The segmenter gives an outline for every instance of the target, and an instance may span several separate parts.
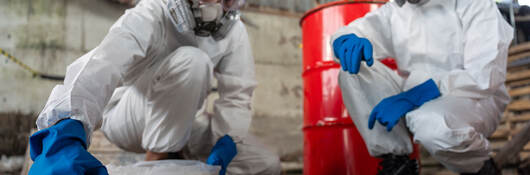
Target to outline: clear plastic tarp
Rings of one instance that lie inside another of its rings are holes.
[[[208,165],[199,161],[185,160],[164,160],[160,161],[144,161],[140,162],[130,165],[122,166],[112,165],[106,165],[109,175],[218,175],[221,168],[220,166],[214,166]]]

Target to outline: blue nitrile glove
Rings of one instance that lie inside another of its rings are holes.
[[[394,126],[398,123],[401,117],[405,116],[405,114],[424,104],[426,102],[436,98],[441,95],[437,86],[434,81],[431,79],[405,92],[383,99],[380,103],[375,106],[370,115],[369,122],[369,129],[373,129],[376,119],[382,125],[387,127],[387,131],[391,131]]]
[[[77,175],[108,175],[106,168],[94,157],[87,151],[86,140],[86,135],[82,123],[79,121],[71,119],[66,119],[49,128],[40,131],[34,134],[30,138],[30,154],[31,158],[34,162],[29,173],[31,175],[56,175],[60,174]]]
[[[352,74],[356,74],[359,72],[360,64],[362,60],[366,61],[368,66],[372,66],[374,61],[372,56],[373,52],[373,49],[370,41],[365,38],[360,38],[353,34],[349,34],[347,35],[343,35],[336,39],[333,43],[333,48],[335,56],[340,59],[341,65],[344,71],[348,71]]]
[[[225,135],[225,136],[219,139],[212,149],[212,150],[206,162],[207,164],[212,165],[220,165],[222,168],[220,172],[218,173],[221,175],[225,175],[226,171],[228,165],[236,155],[237,153],[236,145],[231,137],[227,135]]]

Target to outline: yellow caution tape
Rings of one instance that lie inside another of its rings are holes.
[[[19,60],[15,57],[11,55],[4,50],[0,48],[0,54],[3,55],[24,69],[32,73],[33,77],[37,77],[37,76],[45,79],[56,80],[60,81],[63,80],[64,80],[64,76],[57,76],[44,74],[37,71],[33,69]]]
[[[39,75],[39,73],[33,69],[31,68],[27,65],[23,63],[19,60],[2,49],[0,47],[0,54],[5,56],[6,57],[10,60],[17,64],[26,70],[32,73],[33,76],[35,76]]]

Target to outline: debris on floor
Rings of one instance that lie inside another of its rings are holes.
[[[10,175],[11,174],[19,174],[24,164],[24,156],[10,156],[2,155],[0,161],[0,174]]]

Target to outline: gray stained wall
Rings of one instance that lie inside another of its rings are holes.
[[[112,24],[117,20],[127,7],[103,0],[0,0],[0,48],[10,53],[34,69],[51,74],[64,75],[67,65],[99,44]],[[258,27],[247,27],[249,32],[256,64],[257,77],[259,84],[255,92],[253,105],[254,115],[251,131],[263,142],[280,155],[284,161],[301,161],[302,147],[302,101],[303,97],[301,74],[301,33],[298,23],[299,17],[286,17],[249,11],[245,11],[244,15]],[[7,123],[4,116],[11,116],[15,113],[37,115],[43,107],[53,87],[60,82],[33,78],[31,74],[4,57],[0,55],[0,127],[6,127]],[[294,11],[303,11],[302,1],[282,0],[263,0],[258,3],[276,8],[278,4],[285,3],[289,9],[300,9]],[[258,2],[250,0],[251,3]],[[28,120],[29,116],[23,119]]]

